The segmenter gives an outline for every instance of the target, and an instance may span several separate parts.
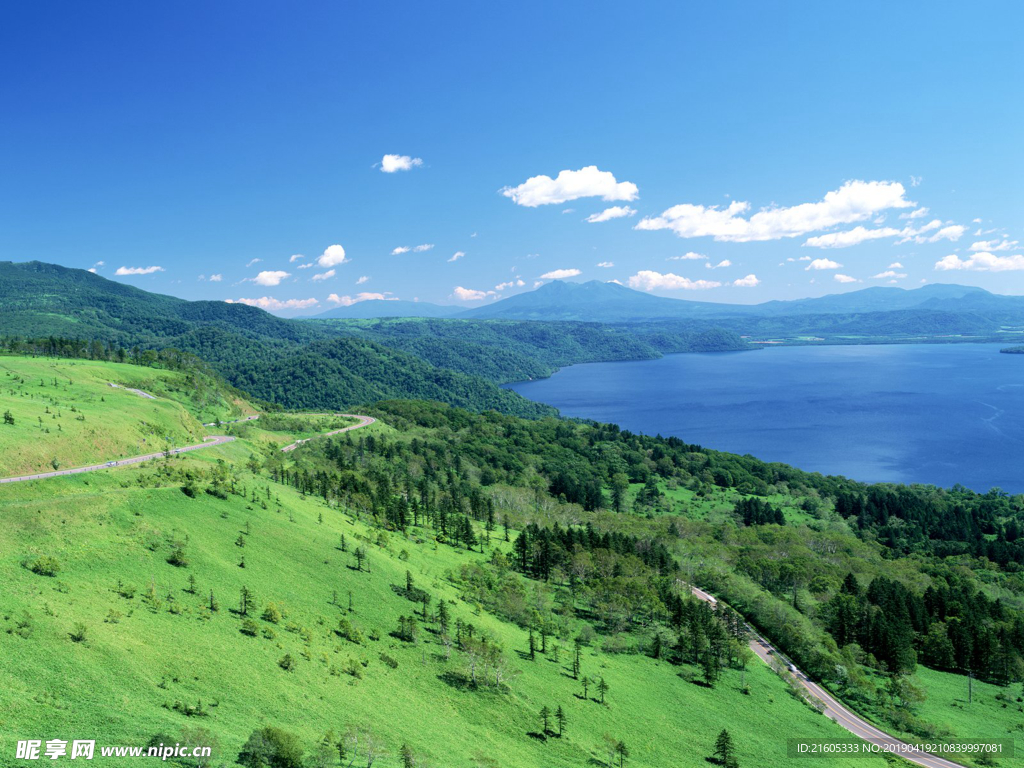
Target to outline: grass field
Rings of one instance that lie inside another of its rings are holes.
[[[57,361],[42,358],[0,357],[0,412],[10,412],[13,422],[0,424],[0,476],[47,471],[142,454],[200,441],[205,433],[202,423],[208,416],[230,418],[252,411],[243,403],[230,401],[224,393],[213,389],[204,392],[190,385],[184,374],[115,363],[84,361]],[[133,387],[154,395],[154,400],[128,390]]]
[[[0,570],[6,587],[0,595],[0,745],[21,738],[97,738],[101,744],[144,744],[154,733],[178,734],[186,725],[201,725],[216,735],[228,764],[251,731],[265,723],[285,727],[310,746],[327,730],[343,731],[347,724],[371,724],[388,746],[392,757],[375,765],[396,766],[398,747],[405,741],[436,766],[574,766],[603,764],[602,738],[607,733],[630,744],[632,766],[706,766],[717,733],[725,726],[735,737],[742,765],[785,765],[786,737],[843,738],[845,732],[790,696],[784,683],[760,663],[748,669],[749,697],[740,691],[739,672],[729,669],[714,690],[685,681],[677,674],[688,670],[640,656],[583,653],[583,674],[605,677],[610,687],[607,706],[579,697],[580,685],[567,674],[568,651],[558,664],[540,654],[535,662],[520,657],[527,644],[525,632],[463,602],[444,573],[484,554],[464,552],[392,533],[385,542],[353,518],[285,487],[239,472],[237,479],[249,496],[188,498],[161,470],[162,460],[152,465],[14,486],[2,490],[5,524],[0,530]],[[449,662],[431,634],[412,644],[392,638],[399,615],[411,615],[417,608],[391,586],[404,584],[406,570],[435,597],[450,600],[453,618],[460,618],[507,647],[518,675],[504,692],[465,689],[457,680],[466,663],[456,650]],[[166,460],[170,467],[212,468],[219,459],[238,467],[248,458],[248,443],[239,441],[196,456]],[[544,706],[564,708],[569,720],[564,738],[528,736],[540,730],[538,712]],[[243,618],[236,613],[242,585],[253,591],[259,637],[241,634]],[[352,553],[339,550],[342,533],[351,547],[367,543],[371,573],[355,571]],[[343,615],[362,631],[365,641],[355,645],[333,632]],[[52,578],[27,569],[41,554],[56,558],[61,568]],[[190,718],[173,707],[201,701],[207,716]],[[270,601],[284,614],[276,623],[258,618]],[[186,553],[188,565],[176,567],[167,561],[178,546]],[[288,653],[297,663],[293,671],[283,671],[278,662]],[[86,627],[84,642],[71,639],[79,625]],[[220,610],[207,609],[211,588]],[[398,662],[396,670],[382,662],[381,653]],[[188,592],[190,574],[196,581],[196,595]],[[346,613],[350,591],[355,612]]]

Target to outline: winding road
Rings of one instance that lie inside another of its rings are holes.
[[[763,661],[771,666],[773,657],[786,666],[798,685],[806,691],[810,699],[821,704],[823,714],[857,737],[917,765],[927,768],[964,768],[964,766],[941,757],[916,751],[907,743],[881,730],[845,706],[778,652],[769,641],[757,633],[750,625],[745,623],[750,638],[749,643],[751,650]],[[714,596],[690,584],[691,594],[717,608],[718,601]]]
[[[169,455],[179,454],[225,444],[237,440],[231,436],[207,436],[203,442],[191,445],[103,463],[61,470],[1,478],[0,484],[39,480],[103,470],[137,464]],[[325,433],[318,436],[297,441],[281,449],[284,452],[290,452],[303,444],[319,437],[324,437],[361,428],[377,422],[375,418],[361,415],[336,413],[308,414],[295,414],[297,416],[313,416],[320,417],[327,416],[353,418],[358,419],[359,423]],[[259,418],[259,414],[219,424],[228,424],[252,421]],[[152,399],[158,399],[153,396],[140,390],[129,390],[136,394]],[[215,426],[216,422],[202,425]],[[115,388],[119,385],[109,384]]]

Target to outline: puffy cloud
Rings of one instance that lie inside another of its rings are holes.
[[[581,274],[581,270],[577,269],[556,269],[540,275],[540,279],[550,279],[555,280],[575,277]]]
[[[262,261],[262,259],[258,258],[253,258],[245,265],[247,269],[248,268]]]
[[[893,281],[906,278],[907,274],[898,273],[892,270],[888,270],[872,276],[872,279],[892,279]]]
[[[610,261],[603,261],[596,264],[597,267],[606,268],[610,268],[614,267],[614,263]]]
[[[465,256],[465,252],[458,251],[452,255],[447,261],[449,263],[457,261]]]
[[[499,292],[504,290],[508,288],[519,287],[523,287],[526,283],[521,279],[516,279],[507,281],[499,284],[495,286],[494,290]]]
[[[688,252],[684,254],[676,256],[669,257],[668,261],[669,260],[705,260],[709,258],[705,255],[693,252]]]
[[[223,280],[223,276],[220,274],[214,274],[209,277],[209,281],[212,282],[220,282]]]
[[[956,254],[951,254],[936,262],[935,269],[941,271],[961,270],[998,272],[1007,271],[1017,271],[1024,270],[1024,256],[1020,255],[1004,256],[998,256],[989,252],[973,253],[968,259],[960,259]]]
[[[92,267],[87,270],[87,271],[94,274],[97,274],[97,269],[94,267]]]
[[[385,173],[393,173],[399,171],[406,171],[410,170],[414,167],[422,166],[423,162],[421,158],[395,154],[385,154],[380,162],[381,171]]]
[[[854,283],[861,281],[849,275],[838,273],[834,275],[834,281],[841,283]]]
[[[732,262],[727,259],[721,261],[717,264],[713,265],[709,262],[705,262],[705,267],[711,269],[715,269],[732,266]]]
[[[636,210],[629,206],[612,206],[598,213],[589,216],[584,220],[589,223],[599,223],[619,218],[630,217],[636,214]]]
[[[397,298],[389,297],[382,293],[360,292],[354,297],[346,295],[342,297],[335,293],[331,293],[328,297],[328,301],[334,304],[342,306],[350,306],[361,301],[374,300],[397,300]]]
[[[349,261],[346,257],[345,249],[339,244],[329,245],[317,260],[317,265],[323,268],[328,268],[341,265]]]
[[[357,285],[361,285],[369,281],[371,277],[367,276],[361,276],[357,279],[356,283]]]
[[[412,250],[406,246],[401,246],[393,249],[390,255],[398,255],[406,253]]]
[[[843,265],[831,260],[822,258],[812,260],[805,268],[805,271],[816,270],[828,270],[841,268]]]
[[[319,303],[317,299],[313,298],[305,299],[290,299],[282,301],[271,297],[264,296],[259,298],[242,298],[235,300],[227,299],[226,303],[238,303],[261,308],[270,311],[292,309],[303,309],[315,306]]]
[[[899,261],[891,263],[887,268],[888,269],[903,269],[904,267]]]
[[[274,271],[262,271],[255,277],[248,280],[264,286],[276,286],[280,284],[282,280],[290,276],[290,273],[279,270]]]
[[[663,274],[652,270],[642,270],[628,278],[628,284],[631,288],[648,291],[659,290],[700,290],[720,287],[721,283],[716,281],[696,280],[696,281],[670,273]]]
[[[115,275],[121,276],[142,275],[146,275],[165,271],[163,267],[159,266],[139,267],[128,267],[122,266],[115,271]]]
[[[546,175],[535,176],[515,187],[506,187],[499,191],[518,205],[529,207],[551,204],[558,204],[586,197],[599,197],[606,201],[634,201],[638,196],[638,187],[630,182],[618,182],[611,172],[601,171],[595,166],[587,166],[577,171],[563,170],[553,179]]]
[[[978,241],[971,244],[969,249],[971,251],[1000,252],[1015,249],[1018,245],[1018,241],[1011,241],[1004,238],[1002,241],[993,240],[983,241]]]
[[[329,279],[334,277],[336,273],[335,269],[330,269],[323,273],[319,273],[312,276],[312,281],[321,281]]]
[[[901,220],[912,220],[922,218],[928,214],[929,210],[927,207],[921,207],[909,212],[898,215]]]
[[[412,252],[423,252],[428,251],[434,248],[434,244],[422,244],[414,247]]]
[[[634,228],[641,230],[657,230],[668,229],[685,238],[709,236],[719,241],[743,242],[773,240],[798,236],[844,224],[870,220],[880,212],[892,208],[906,208],[915,204],[906,199],[904,186],[898,182],[862,181],[849,181],[837,190],[829,191],[821,201],[788,207],[765,208],[747,217],[742,216],[752,208],[748,202],[734,201],[726,208],[689,204],[681,204],[668,209],[659,216],[643,218]]]
[[[304,255],[300,254],[292,254],[289,259],[289,263],[293,263],[298,260],[304,259],[305,257]]]
[[[739,287],[755,287],[761,282],[754,274],[750,274],[744,277],[734,280],[732,285]]]
[[[495,295],[496,291],[484,291],[465,288],[461,286],[456,286],[453,290],[452,297],[460,301],[480,301],[490,296]]]

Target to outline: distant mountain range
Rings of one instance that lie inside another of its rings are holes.
[[[949,313],[1024,313],[1024,297],[993,294],[981,288],[948,284],[930,284],[914,289],[894,287],[872,287],[840,294],[786,301],[772,301],[751,305],[705,302],[656,296],[618,284],[596,281],[580,282],[551,281],[534,290],[515,295],[480,307],[464,309],[421,302],[371,300],[336,308],[315,317],[322,318],[360,319],[394,317],[414,317],[622,323],[663,320],[714,320],[724,318],[775,318],[792,316],[869,313],[914,310]]]
[[[429,303],[398,300],[380,300],[374,299],[357,302],[348,306],[340,306],[311,317],[318,319],[371,319],[389,317],[410,317],[439,318],[452,317],[465,312],[463,308]]]

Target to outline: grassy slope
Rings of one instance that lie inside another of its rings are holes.
[[[342,729],[346,723],[373,723],[395,753],[404,740],[442,766],[469,766],[478,750],[497,758],[503,766],[579,766],[601,756],[601,736],[607,732],[630,743],[633,766],[705,766],[717,731],[728,726],[738,743],[742,765],[784,765],[785,737],[843,737],[844,732],[791,697],[782,682],[759,663],[746,675],[753,695],[739,693],[738,673],[729,669],[713,691],[685,682],[676,675],[678,668],[643,657],[584,654],[583,673],[609,680],[609,706],[577,699],[578,685],[566,675],[567,652],[559,665],[540,657],[534,663],[511,654],[521,674],[507,694],[462,691],[440,680],[445,670],[461,668],[457,652],[446,665],[433,642],[413,648],[388,636],[399,616],[415,608],[391,590],[410,569],[422,587],[456,602],[452,614],[490,632],[511,651],[527,646],[523,631],[486,614],[477,615],[442,578],[445,571],[479,555],[392,537],[387,549],[371,546],[372,574],[351,571],[352,557],[336,548],[341,532],[351,540],[370,532],[344,515],[281,486],[269,486],[280,501],[266,509],[238,497],[188,499],[177,487],[141,488],[137,480],[155,473],[153,465],[8,487],[2,490],[5,524],[0,530],[0,573],[7,587],[0,595],[0,627],[10,630],[27,610],[35,626],[30,638],[0,631],[0,745],[17,738],[94,735],[103,743],[140,743],[157,731],[176,734],[184,724],[201,724],[218,734],[229,763],[250,731],[264,722],[284,726],[310,745],[328,728]],[[261,608],[268,599],[281,603],[290,621],[310,631],[307,661],[301,636],[277,624],[275,640],[240,635],[240,618],[231,613],[243,583],[253,590]],[[353,592],[356,610],[352,620],[365,632],[378,629],[383,639],[356,647],[332,634],[342,610],[330,604],[332,590]],[[539,729],[536,714],[543,705],[565,707],[570,721],[566,738],[541,742],[525,734]],[[170,460],[176,465],[209,465],[219,457],[241,466],[250,448],[241,440],[203,454]],[[33,574],[22,563],[40,553],[58,557],[64,566],[55,579]],[[162,599],[171,592],[185,612],[150,611],[140,598],[151,582]],[[209,707],[210,717],[190,720],[160,704],[200,699]],[[174,541],[188,539],[189,568],[176,568],[165,562]],[[328,672],[351,658],[368,661],[362,680]],[[90,629],[86,643],[73,643],[67,635],[78,621]],[[118,579],[139,589],[132,601],[115,594]],[[299,661],[296,672],[283,672],[276,663],[287,652]],[[202,606],[212,587],[222,608],[212,616]],[[243,550],[233,543],[248,522],[252,531]],[[184,592],[189,572],[197,577],[199,596]],[[381,651],[400,661],[396,671],[380,663]],[[124,615],[115,624],[103,621],[111,609]],[[244,553],[247,568],[236,565]]]
[[[54,457],[63,468],[146,453],[202,440],[202,422],[217,418],[228,419],[252,412],[252,408],[209,385],[204,388],[180,373],[114,363],[86,361],[56,361],[52,359],[0,356],[0,411],[10,411],[15,418],[15,425],[0,424],[0,476],[51,470]],[[146,391],[160,397],[154,401],[123,389],[108,386],[110,382]]]

